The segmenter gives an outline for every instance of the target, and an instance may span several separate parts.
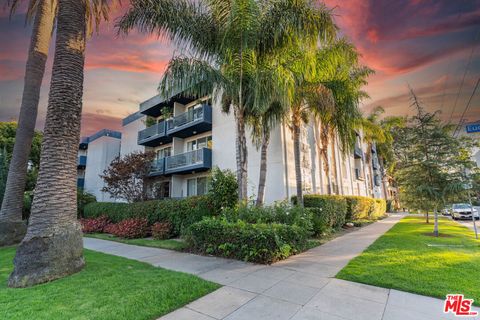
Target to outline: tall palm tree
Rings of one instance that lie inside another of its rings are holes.
[[[20,242],[24,236],[27,228],[25,223],[22,219],[22,212],[28,161],[28,156],[30,152],[38,110],[39,96],[56,15],[58,0],[30,0],[27,12],[27,20],[34,18],[32,34],[26,66],[24,87],[13,152],[9,167],[6,189],[0,212],[0,246],[14,244]],[[97,27],[102,19],[107,20],[110,6],[107,0],[88,0],[87,5],[86,17],[87,21],[87,35],[91,34],[95,26]],[[8,0],[7,4],[11,6],[11,15],[15,12],[16,8],[24,1],[20,0]]]
[[[311,44],[315,44],[321,31],[330,31],[334,29],[330,13],[325,7],[316,5],[310,0],[207,0],[203,2],[192,0],[134,0],[129,10],[119,22],[120,31],[127,32],[136,26],[141,32],[156,33],[173,41],[187,55],[173,58],[163,77],[159,90],[164,94],[178,91],[201,96],[210,94],[215,90],[221,92],[224,112],[233,109],[236,125],[236,154],[237,176],[239,187],[239,198],[243,200],[247,198],[247,170],[246,117],[249,108],[264,108],[271,98],[260,95],[250,95],[247,91],[247,82],[253,79],[252,75],[259,62],[267,59],[277,50],[290,44],[292,40],[300,38]],[[255,97],[250,102],[248,97]]]
[[[355,134],[354,127],[359,116],[358,102],[367,95],[360,89],[366,82],[366,77],[371,73],[370,69],[359,65],[357,52],[354,46],[343,39],[329,41],[312,53],[307,51],[294,53],[297,62],[299,57],[305,57],[300,66],[307,66],[306,70],[298,67],[296,63],[288,62],[288,68],[292,71],[295,84],[295,93],[292,98],[290,112],[291,116],[290,123],[293,135],[296,181],[296,190],[298,202],[302,205],[303,193],[301,166],[300,135],[302,123],[307,123],[313,120],[321,123],[320,136],[321,145],[320,151],[325,172],[329,180],[329,193],[333,192],[331,186],[330,161],[328,154],[328,147],[332,144],[332,154],[335,158],[335,150],[332,142],[333,138],[337,133],[342,153],[346,154],[352,150],[355,142]],[[313,64],[313,71],[309,66]]]
[[[25,223],[22,219],[22,212],[28,162],[35,126],[37,115],[40,91],[46,64],[56,10],[56,0],[39,0],[38,7],[29,6],[27,17],[29,18],[35,15],[26,65],[24,87],[14,146],[8,172],[5,192],[0,212],[0,246],[15,244],[20,242],[24,236],[27,228]],[[11,5],[12,14],[19,3],[19,0],[12,0]]]
[[[40,161],[40,168],[32,206],[30,221],[26,234],[17,250],[14,262],[14,269],[9,279],[9,287],[25,287],[57,279],[79,271],[84,267],[82,233],[77,221],[76,182],[76,171],[77,153],[80,134],[86,37],[87,31],[87,23],[89,16],[104,17],[108,9],[108,3],[101,0],[58,0],[57,29],[54,58],[46,119]]]
[[[252,139],[257,148],[257,150],[260,149],[260,161],[259,176],[256,206],[263,206],[264,201],[267,171],[267,153],[270,140],[270,136],[271,130],[281,123],[286,111],[283,105],[277,101],[273,101],[266,110],[250,113],[247,117],[247,121],[251,129],[251,133]]]
[[[329,108],[323,108],[320,114],[321,125],[320,134],[322,160],[325,173],[329,181],[329,194],[333,192],[331,186],[330,159],[328,155],[328,148],[330,144],[332,148],[333,164],[336,171],[335,141],[335,137],[337,137],[342,157],[350,154],[355,145],[356,137],[355,129],[361,116],[359,105],[360,101],[369,96],[361,89],[367,82],[368,76],[374,72],[359,63],[359,55],[355,47],[345,39],[340,39],[316,52],[317,56],[320,83],[329,91],[332,96],[333,105]]]

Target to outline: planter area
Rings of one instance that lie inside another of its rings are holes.
[[[178,200],[156,200],[131,204],[121,203],[91,203],[85,207],[84,216],[81,221],[84,233],[91,233],[94,237],[133,244],[165,248],[172,245],[170,238],[181,237],[186,241],[180,246],[174,246],[176,250],[186,250],[202,254],[219,256],[258,263],[269,264],[306,250],[328,238],[347,225],[363,225],[385,216],[386,204],[383,200],[360,197],[351,197],[320,195],[306,195],[304,199],[304,209],[294,204],[296,199],[292,199],[292,204],[285,202],[270,206],[258,207],[238,203],[228,208],[220,209],[209,196],[195,197]],[[151,236],[154,240],[142,239]]]

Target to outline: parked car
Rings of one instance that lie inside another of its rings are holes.
[[[474,207],[472,210],[472,207],[468,204],[462,203],[452,204],[452,208],[450,212],[452,217],[454,220],[463,219],[467,219],[471,220],[472,218],[472,212],[473,210],[473,215],[477,221],[480,218],[478,210],[477,211]]]
[[[447,207],[443,208],[441,212],[443,216],[450,216],[451,214],[451,212],[452,206],[445,206]]]

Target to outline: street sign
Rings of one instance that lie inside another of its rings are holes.
[[[471,133],[480,132],[480,123],[474,123],[476,124],[472,124],[466,125],[466,131],[467,133]]]

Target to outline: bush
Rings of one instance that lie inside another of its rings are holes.
[[[317,236],[321,236],[332,232],[340,229],[345,223],[345,211],[338,211],[326,210],[323,208],[307,208],[310,213],[312,217],[313,233]]]
[[[384,217],[386,214],[387,204],[385,200],[383,199],[373,199],[375,200],[374,205],[374,209],[370,218],[373,219],[378,219]]]
[[[224,210],[224,215],[228,221],[233,222],[240,220],[250,223],[276,223],[299,226],[311,233],[312,229],[312,217],[309,211],[297,206],[291,206],[286,203],[278,203],[272,206],[259,207],[255,206],[250,206],[243,204],[234,209]]]
[[[172,226],[172,236],[176,236],[193,223],[202,220],[203,217],[216,215],[217,211],[215,210],[210,198],[207,196],[200,196],[196,197],[190,197],[183,199],[169,199],[130,203],[110,203],[102,202],[92,203],[86,206],[84,210],[84,215],[87,219],[106,215],[112,222],[117,223],[126,219],[139,218],[145,218],[150,226],[157,222],[169,222]]]
[[[347,203],[347,213],[346,217],[347,221],[367,219],[371,218],[372,214],[374,210],[375,203],[375,199],[367,197],[359,196],[345,196]]]
[[[172,227],[170,223],[168,222],[158,222],[154,223],[151,229],[152,235],[154,239],[158,240],[162,240],[170,238],[171,234]]]
[[[213,204],[217,211],[219,211],[225,208],[231,208],[235,207],[238,201],[238,185],[235,174],[229,170],[223,170],[223,171],[216,167],[212,170],[210,178],[210,189],[208,194],[211,199]]]
[[[285,258],[291,255],[306,249],[307,244],[308,232],[300,227],[274,223],[270,224],[260,223],[252,224],[239,220],[235,222],[230,222],[225,219],[207,218],[190,226],[188,236],[188,240],[194,250],[204,253],[219,256],[260,263],[271,263]]]
[[[105,227],[110,223],[109,219],[105,216],[100,216],[102,217],[87,219],[79,219],[80,222],[82,227],[82,232],[85,233],[98,233],[103,232]]]
[[[146,237],[149,231],[147,219],[141,218],[135,218],[131,219],[127,219],[122,221],[118,223],[114,226],[109,228],[110,233],[118,237],[129,239],[142,238]]]
[[[22,219],[25,220],[29,220],[30,215],[31,211],[31,208],[33,200],[33,191],[25,191],[24,194],[23,202],[22,215]]]
[[[82,190],[77,190],[77,217],[79,218],[83,218],[84,216],[84,209],[87,204],[96,202],[96,198],[93,194],[86,192]]]

